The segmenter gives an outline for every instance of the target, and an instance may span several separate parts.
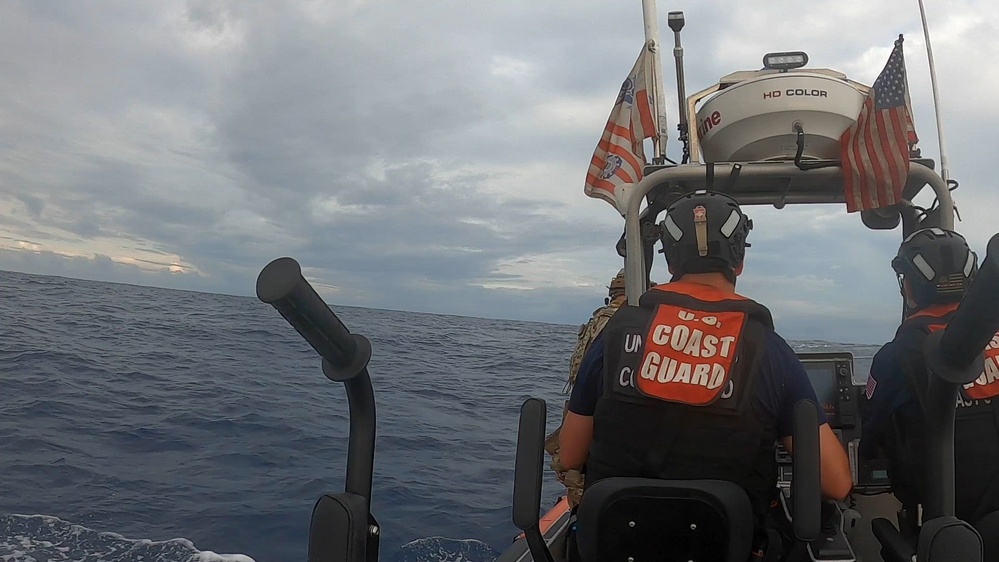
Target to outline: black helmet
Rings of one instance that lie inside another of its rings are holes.
[[[978,269],[976,255],[970,248],[964,238],[958,233],[938,228],[924,228],[909,235],[902,243],[895,258],[891,262],[892,267],[898,276],[901,289],[903,278],[907,280],[913,296],[919,306],[959,301],[969,287]]]
[[[727,195],[702,190],[687,195],[674,202],[668,207],[665,218],[660,224],[660,235],[664,254],[673,271],[673,280],[690,273],[722,272],[734,283],[734,270],[742,264],[747,246],[746,239],[752,227],[752,221],[741,210],[737,202]]]

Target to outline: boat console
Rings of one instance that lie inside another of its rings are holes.
[[[866,401],[865,391],[866,379],[858,379],[855,372],[853,355],[848,352],[798,353],[815,393],[819,404],[829,424],[848,453],[855,493],[867,495],[891,491],[887,470],[887,458],[863,458],[858,454],[862,428],[861,413]],[[779,447],[778,462],[781,468],[780,482],[789,482],[791,477],[789,457],[783,447]]]
[[[805,352],[797,354],[814,389],[819,407],[824,414],[826,420],[849,454],[854,493],[868,494],[891,491],[883,459],[863,460],[856,454],[861,436],[861,423],[859,405],[864,397],[865,382],[857,380],[854,369],[854,359],[851,352]],[[857,559],[846,533],[848,527],[842,507],[838,503],[826,501],[822,505],[821,526],[823,540],[811,542],[806,548],[809,559],[816,561],[838,561],[851,562]],[[779,497],[788,521],[793,521],[793,509],[792,492],[793,470],[792,459],[783,446],[779,445],[777,452]]]
[[[844,429],[852,429],[857,426],[856,395],[857,386],[855,382],[852,353],[799,353],[798,356],[804,366],[817,398],[818,402],[832,427],[842,437]]]

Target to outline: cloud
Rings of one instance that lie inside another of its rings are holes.
[[[584,172],[621,82],[642,46],[642,9],[584,0],[565,7],[524,1],[481,3],[350,2],[131,2],[109,13],[70,3],[8,2],[0,11],[0,268],[248,295],[261,268],[274,257],[294,255],[333,303],[351,305],[571,323],[583,322],[602,301],[606,283],[622,264],[614,249],[624,223],[609,205],[582,195]],[[898,232],[870,232],[838,206],[746,210],[758,221],[741,289],[771,306],[787,338],[887,340],[897,320],[897,289],[888,263],[898,243]],[[925,155],[936,154],[937,145],[919,14],[906,2],[799,2],[763,3],[677,2],[687,17],[684,40],[688,94],[735,70],[756,68],[767,51],[804,49],[815,67],[837,68],[868,84],[881,69],[897,33],[904,33],[916,123]],[[994,224],[990,212],[999,202],[990,185],[990,147],[980,136],[999,125],[989,94],[999,86],[999,71],[982,61],[995,60],[999,6],[964,0],[930,12],[952,175],[962,186],[955,194],[965,221],[958,226],[981,252]],[[673,65],[667,49],[664,59],[671,156],[678,157]],[[664,13],[660,13],[662,38],[670,42]]]

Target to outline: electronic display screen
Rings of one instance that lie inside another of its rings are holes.
[[[838,387],[836,378],[835,367],[832,362],[804,362],[803,364],[819,403],[827,416],[835,416],[836,410]]]

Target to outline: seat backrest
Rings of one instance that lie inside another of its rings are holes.
[[[982,538],[979,534],[971,525],[952,516],[945,516],[936,518],[924,523],[921,529],[918,543],[917,558],[918,562],[981,562],[989,559],[983,558]]]
[[[608,478],[595,483],[584,494],[577,513],[577,542],[582,562],[635,559],[644,560],[711,562],[745,562],[750,554],[754,532],[754,518],[749,498],[745,491],[734,483],[715,480],[692,480],[676,481],[635,478]]]

